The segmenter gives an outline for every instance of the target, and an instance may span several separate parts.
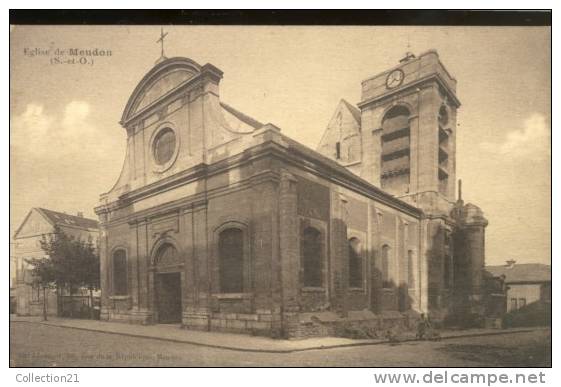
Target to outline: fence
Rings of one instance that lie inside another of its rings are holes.
[[[92,306],[91,299],[88,295],[76,295],[72,296],[68,295],[59,296],[59,316],[64,317],[90,319],[93,311],[93,319],[99,319],[101,302],[99,296],[93,296],[93,304]]]

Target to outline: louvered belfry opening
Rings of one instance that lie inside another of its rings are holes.
[[[396,106],[387,112],[383,120],[382,125],[381,148],[382,148],[381,163],[381,187],[392,193],[406,193],[409,185],[410,167],[410,128],[409,121],[410,113],[408,109],[402,106]]]
[[[448,115],[446,107],[442,106],[439,111],[438,117],[439,135],[438,175],[439,187],[439,192],[445,196],[448,192],[449,160],[449,129],[447,128],[448,120]]]

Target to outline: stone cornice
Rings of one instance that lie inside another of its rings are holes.
[[[363,84],[376,78],[382,75],[387,74],[393,71],[393,70],[403,68],[404,63],[400,61],[400,63],[390,68],[380,72],[363,80],[361,83]],[[434,54],[439,57],[437,49],[429,49],[419,54],[416,58],[406,63],[411,63],[420,61],[422,57],[430,54]],[[439,58],[438,63],[442,68],[446,74],[451,80],[456,81],[456,80],[448,71],[444,65]]]
[[[206,208],[208,200],[252,187],[261,184],[267,183],[280,184],[280,172],[271,170],[264,170],[243,180],[233,183],[226,187],[220,187],[206,193],[200,193],[173,201],[144,210],[135,213],[121,218],[111,220],[102,224],[103,227],[112,226],[127,223],[133,228],[165,219],[172,218],[178,214],[184,214],[198,211]]]
[[[175,213],[179,214],[196,211],[201,208],[205,209],[207,202],[204,193],[200,193],[189,197],[179,199],[128,215],[117,219],[113,219],[102,224],[105,227],[123,224],[127,224],[132,228],[145,225],[150,223],[154,220],[158,221],[161,218],[171,217]]]
[[[207,175],[208,166],[205,164],[199,164],[182,172],[129,192],[122,194],[118,200],[128,204],[137,200],[152,196],[166,190],[172,189],[198,179]]]
[[[307,171],[379,202],[385,205],[404,212],[419,219],[423,214],[421,210],[388,194],[340,166],[336,168],[312,157],[310,153],[293,147],[281,145],[273,139],[255,146],[239,154],[210,165],[200,164],[185,171],[160,181],[122,195],[117,201],[100,207],[115,209],[125,207],[137,201],[200,179],[205,179],[215,174],[223,173],[233,168],[239,167],[264,157],[272,157],[296,167]],[[135,218],[141,218],[165,211],[174,212],[174,207],[189,206],[198,197],[205,200],[221,192],[229,192],[230,187],[221,187],[211,192],[201,193],[134,214],[127,218],[126,222],[131,222]],[[257,173],[232,185],[236,187],[246,187],[252,184],[269,182],[280,183],[280,170],[262,170]],[[108,225],[125,219],[103,222]]]
[[[398,94],[412,92],[409,89],[422,86],[432,81],[436,81],[446,92],[451,101],[455,105],[456,109],[462,105],[456,96],[453,90],[452,91],[443,78],[438,73],[434,73],[417,80],[397,88],[389,90],[382,94],[360,102],[356,105],[361,109],[367,106],[381,102]]]

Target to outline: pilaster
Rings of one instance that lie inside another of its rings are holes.
[[[297,178],[285,170],[281,172],[280,190],[278,203],[279,207],[279,240],[280,262],[280,277],[282,296],[282,333],[283,337],[288,337],[291,330],[296,329],[297,323],[299,284],[299,223],[297,211]]]

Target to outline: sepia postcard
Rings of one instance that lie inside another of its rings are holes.
[[[537,23],[510,25],[382,25],[378,23],[299,23],[194,23],[110,24],[10,24],[10,367],[551,367],[551,13],[537,13]],[[74,375],[52,374],[50,382],[73,382]],[[17,382],[37,382],[38,375],[22,371]]]

